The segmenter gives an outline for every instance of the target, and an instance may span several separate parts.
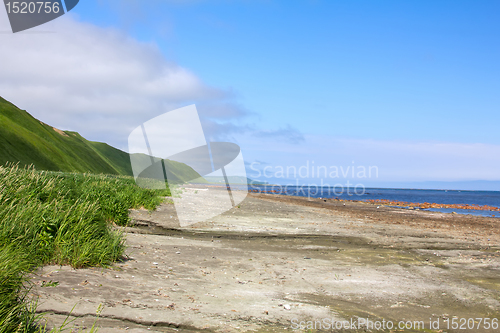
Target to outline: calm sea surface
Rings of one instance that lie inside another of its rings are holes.
[[[385,199],[393,201],[400,201],[418,203],[456,204],[485,205],[496,207],[500,207],[500,191],[469,191],[447,190],[394,189],[372,188],[362,188],[352,189],[343,188],[307,186],[292,186],[250,185],[249,190],[253,191],[296,196],[300,196],[316,198],[336,198],[348,200],[362,200]],[[500,217],[500,212],[453,209],[444,208],[442,209],[428,209],[429,211],[454,212],[464,214],[468,214]]]

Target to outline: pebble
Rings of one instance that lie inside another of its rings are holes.
[[[288,304],[285,304],[284,307],[285,310],[290,310],[291,308],[292,307]]]

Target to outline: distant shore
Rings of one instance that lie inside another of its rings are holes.
[[[345,189],[341,189],[341,193],[336,194],[334,187],[332,195],[332,188],[326,188],[299,186],[284,187],[280,185],[275,185],[271,186],[255,186],[250,188],[250,193],[263,193],[275,195],[282,195],[296,197],[315,198],[345,202],[366,202],[380,205],[384,205],[410,209],[420,209],[445,213],[470,214],[494,217],[500,217],[500,192],[490,191],[458,191],[436,190],[394,189],[363,188],[361,192],[351,188],[347,190],[347,196]],[[374,195],[374,191],[377,198],[371,199]],[[489,199],[485,199],[485,197],[493,197]],[[403,201],[399,198],[407,198]]]

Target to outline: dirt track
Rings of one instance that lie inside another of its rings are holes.
[[[241,205],[209,221],[182,228],[178,226],[173,205],[164,205],[150,215],[147,211],[131,211],[136,226],[126,229],[128,259],[108,269],[90,269],[74,270],[68,267],[46,266],[37,273],[34,292],[40,296],[39,310],[53,312],[48,317],[50,323],[60,323],[76,303],[72,314],[78,317],[73,322],[81,327],[91,327],[98,304],[105,305],[99,321],[100,332],[113,332],[126,329],[133,332],[207,331],[238,332],[247,330],[270,331],[290,331],[292,320],[369,318],[373,320],[416,321],[440,318],[441,325],[446,317],[500,318],[500,219],[411,211],[360,203],[314,200],[251,193]],[[55,287],[41,287],[42,280],[59,282]]]

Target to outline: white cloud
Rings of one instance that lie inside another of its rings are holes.
[[[5,11],[0,12],[0,44],[2,48],[0,55],[0,95],[44,122],[61,129],[76,131],[91,140],[103,141],[121,149],[127,150],[127,138],[131,131],[142,123],[166,112],[191,104],[196,103],[207,138],[212,141],[238,141],[237,136],[244,133],[252,133],[257,136],[297,143],[303,140],[302,134],[296,129],[289,127],[283,129],[262,131],[254,125],[245,124],[246,117],[257,115],[236,102],[234,91],[214,88],[201,81],[199,77],[187,69],[167,60],[155,44],[138,41],[113,28],[104,28],[78,21],[71,13],[43,25],[17,34],[7,33],[10,29]]]
[[[70,14],[24,33],[10,34],[0,34],[2,49],[0,53],[0,95],[41,120],[59,128],[75,130],[88,138],[105,141],[123,148],[128,133],[141,123],[165,112],[193,102],[220,103],[228,110],[222,116],[238,115],[238,111],[230,111],[226,100],[231,94],[225,91],[208,86],[189,70],[166,60],[155,44],[140,42],[110,28],[103,28],[77,21]],[[0,31],[10,30],[5,12],[0,10]],[[34,33],[38,30],[49,31],[54,33]]]
[[[302,133],[298,129],[294,128],[287,123],[286,127],[275,130],[261,130],[254,133],[255,136],[261,138],[266,138],[276,140],[283,140],[287,143],[293,144],[297,144],[305,142],[305,139]]]

